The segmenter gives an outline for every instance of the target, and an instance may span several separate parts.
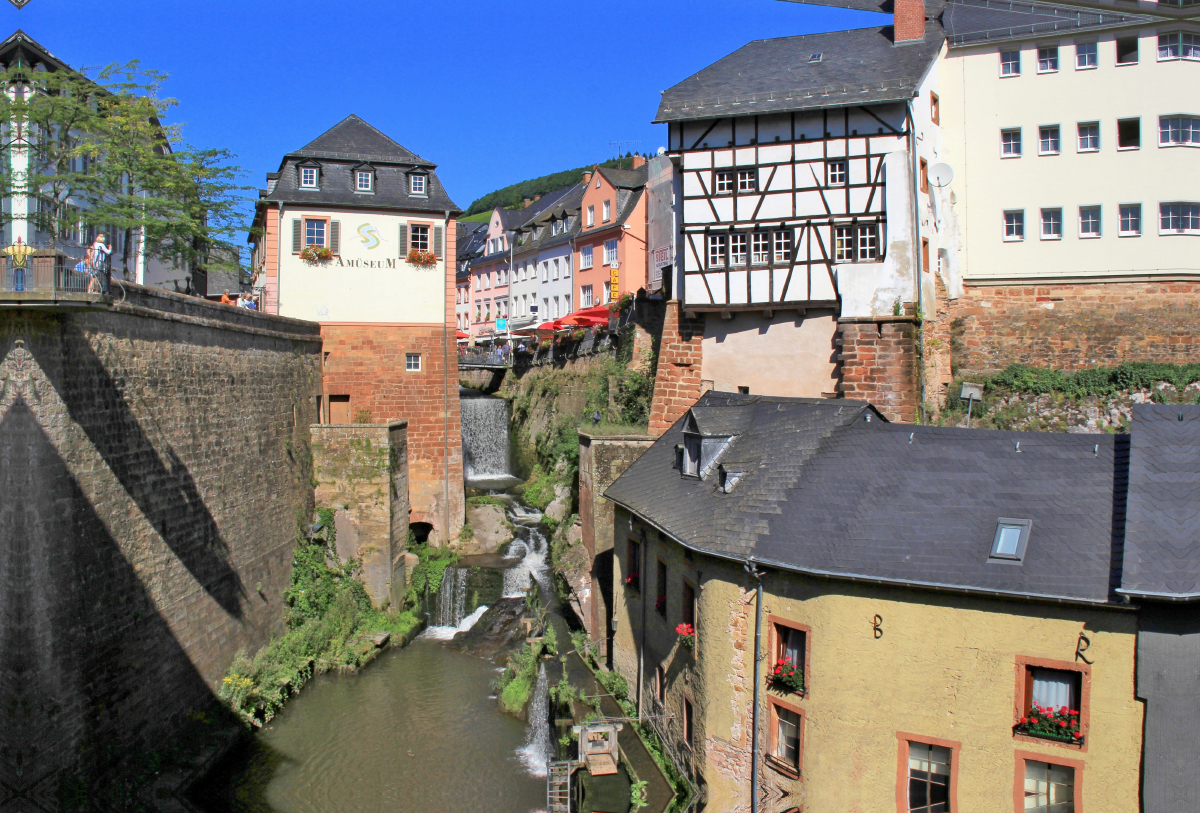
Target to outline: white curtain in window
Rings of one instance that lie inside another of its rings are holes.
[[[1073,708],[1073,696],[1074,680],[1072,675],[1061,671],[1042,669],[1033,669],[1033,681],[1032,700],[1039,705],[1056,709],[1063,706]]]

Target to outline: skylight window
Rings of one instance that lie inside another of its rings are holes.
[[[816,53],[811,53],[809,61],[812,62],[820,62],[824,53],[818,52]]]
[[[1015,563],[1020,563],[1024,557],[1032,522],[1029,520],[1000,517],[998,522],[991,552],[990,559]]]

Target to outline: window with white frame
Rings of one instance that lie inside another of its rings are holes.
[[[857,262],[875,262],[878,258],[878,234],[876,224],[858,224],[856,238],[857,244]]]
[[[542,301],[542,305],[541,314],[542,318],[549,319],[549,310],[550,312],[549,303],[549,297],[543,297]]]
[[[588,205],[586,213],[586,226],[591,227],[595,225],[595,205]]]
[[[1191,202],[1160,203],[1160,234],[1179,234],[1200,232],[1200,204]]]
[[[843,160],[827,161],[827,186],[836,186],[845,185],[847,180],[847,163]]]
[[[1041,210],[1041,239],[1046,240],[1058,240],[1062,238],[1062,210],[1058,208]]]
[[[750,169],[748,170],[739,170],[737,174],[738,176],[738,192],[752,192],[757,191],[757,170]]]
[[[735,233],[730,235],[730,248],[729,261],[731,266],[743,266],[747,264],[748,254],[748,235],[745,233]]]
[[[1119,207],[1119,236],[1140,236],[1142,228],[1141,223],[1141,204],[1121,204]]]
[[[1075,56],[1076,54],[1075,66],[1077,70],[1093,69],[1098,67],[1098,46],[1096,42],[1088,42],[1086,43],[1077,43],[1075,47]]]
[[[774,242],[773,260],[775,264],[778,264],[790,262],[792,250],[790,233],[786,231],[776,231],[773,236]]]
[[[423,174],[414,174],[410,176],[410,190],[413,195],[422,195],[427,194],[427,176]]]
[[[707,236],[708,248],[708,268],[717,268],[725,266],[728,244],[728,235],[722,234],[711,234]]]
[[[475,290],[478,291],[482,290],[482,274],[477,274],[475,280]]]
[[[561,314],[560,313],[560,299],[558,296],[554,296],[552,301],[553,311],[553,318],[559,318]]]
[[[552,262],[552,280],[558,280],[560,276],[560,262],[559,258],[554,258]]]
[[[602,206],[602,222],[607,222],[611,220],[611,200],[604,200]]]
[[[406,353],[405,366],[406,371],[421,371],[421,355],[418,353]]]
[[[1024,239],[1024,210],[1009,210],[1004,212],[1004,240],[1009,241],[1020,241]]]
[[[854,245],[854,227],[850,226],[837,226],[835,229],[835,239],[834,243],[835,251],[835,261],[840,262],[852,262],[855,256]]]
[[[1099,122],[1082,122],[1077,124],[1077,152],[1091,152],[1098,151],[1100,147],[1100,133]]]
[[[1200,59],[1200,35],[1186,32],[1173,32],[1158,35],[1158,60],[1194,59]]]
[[[322,220],[305,220],[305,246],[315,246],[322,247],[326,246],[326,221]]]
[[[908,757],[907,808],[910,813],[950,813],[951,808],[950,791],[952,772],[952,751],[947,747],[911,741],[908,744]]]
[[[593,307],[593,285],[585,285],[581,287],[581,307],[585,309]]]
[[[356,182],[355,187],[358,192],[371,192],[373,187],[372,180],[372,172],[360,170],[355,173]]]
[[[1050,763],[1031,760],[1025,760],[1023,793],[1025,813],[1072,813],[1076,810],[1074,796],[1075,770],[1071,767]]]
[[[715,174],[715,192],[719,194],[732,193],[734,189],[734,173],[731,171],[717,171]]]
[[[484,290],[490,290],[492,286],[492,273],[489,271],[484,273]]]
[[[1080,238],[1097,238],[1101,236],[1101,206],[1081,206],[1079,209],[1079,234]]]
[[[755,265],[764,265],[768,264],[771,254],[771,234],[764,232],[756,232],[751,235],[751,263]]]
[[[318,168],[311,166],[301,167],[300,174],[300,187],[306,189],[315,189],[318,185]]]
[[[571,294],[567,293],[563,298],[564,306],[564,313],[569,315],[572,311],[572,299]]]
[[[410,246],[411,250],[426,252],[430,251],[430,242],[429,237],[430,227],[423,225],[415,225],[410,227]]]
[[[1020,157],[1022,153],[1022,147],[1021,128],[1001,129],[1001,137],[1002,157]]]
[[[1004,77],[1020,75],[1020,50],[1004,51],[1000,53],[1000,75]]]
[[[604,245],[605,255],[604,264],[607,266],[612,266],[618,263],[618,241],[615,239],[605,241]]]
[[[542,263],[542,282],[549,282],[549,261],[545,259]]]
[[[481,299],[475,299],[475,321],[478,322],[483,321],[482,300]]]
[[[581,269],[589,269],[593,267],[593,246],[586,246],[581,249]]]
[[[1061,151],[1060,130],[1059,125],[1039,126],[1039,155],[1058,155]]]
[[[1038,73],[1058,72],[1059,68],[1059,50],[1057,46],[1043,46],[1038,48],[1037,52],[1038,64]]]
[[[1165,116],[1160,118],[1160,135],[1159,142],[1160,146],[1200,146],[1200,118],[1187,116]]]

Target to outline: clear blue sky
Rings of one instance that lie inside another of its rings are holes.
[[[186,139],[197,146],[228,148],[249,172],[248,183],[261,187],[284,153],[300,147],[352,112],[438,166],[440,177],[460,208],[496,188],[547,173],[603,160],[615,154],[610,141],[637,141],[634,151],[652,152],[665,143],[665,127],[651,124],[661,91],[754,39],[887,24],[886,16],[769,0],[568,0],[527,2],[355,0],[33,0],[21,11],[0,0],[0,37],[21,28],[65,63],[77,68],[140,59],[144,66],[171,74],[165,92],[181,101],[174,120],[187,123]]]

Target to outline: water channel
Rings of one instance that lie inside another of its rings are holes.
[[[385,653],[360,674],[352,676],[322,675],[312,680],[273,721],[227,756],[192,792],[193,800],[208,813],[369,813],[387,811],[414,813],[479,810],[494,813],[526,813],[546,808],[545,763],[552,755],[548,718],[548,678],[542,665],[525,722],[500,711],[491,686],[504,660],[503,652],[476,653],[457,644],[453,637],[472,628],[490,606],[505,601],[512,605],[535,583],[546,600],[550,598],[546,538],[539,526],[542,514],[517,502],[501,490],[519,481],[508,470],[508,403],[498,398],[463,397],[463,435],[468,487],[502,496],[517,534],[501,554],[465,557],[446,571],[441,590],[427,599],[428,629],[406,648]]]

